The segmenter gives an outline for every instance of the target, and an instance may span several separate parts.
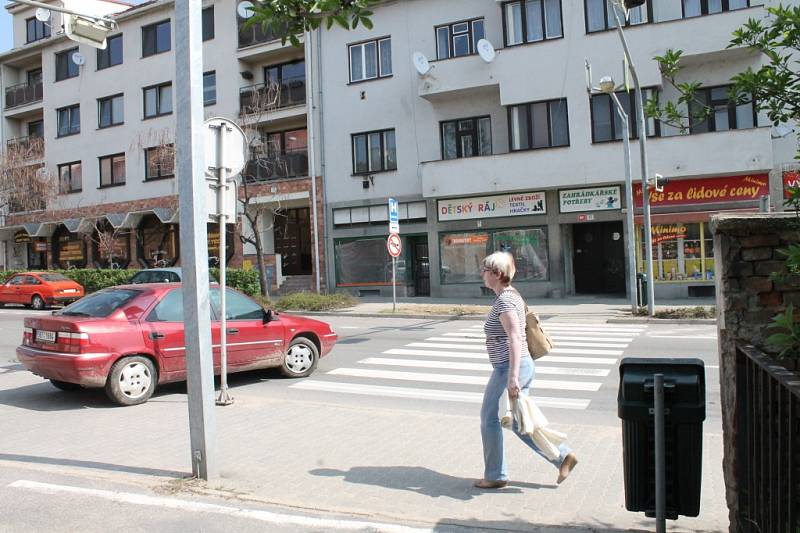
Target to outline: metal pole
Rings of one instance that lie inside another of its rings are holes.
[[[637,310],[636,262],[635,255],[635,231],[633,211],[633,201],[629,130],[628,116],[619,100],[614,92],[609,93],[615,104],[623,126],[624,167],[625,173],[626,215],[628,260],[628,267],[629,277],[628,282],[631,304],[631,311],[634,315]]]
[[[202,94],[202,79],[201,0],[187,0],[175,3],[176,83],[176,158],[179,183],[180,230],[183,263],[183,301],[191,459],[193,475],[206,480],[217,476],[215,439],[214,392],[208,274],[206,185],[204,175],[204,140]]]
[[[217,161],[220,166],[218,170],[219,181],[217,190],[219,239],[219,249],[218,253],[220,296],[220,391],[215,404],[222,406],[232,404],[233,400],[228,391],[227,378],[227,342],[226,299],[226,225],[227,221],[226,206],[226,199],[228,186],[227,173],[228,169],[224,164],[224,137],[229,128],[223,124],[218,128],[217,147],[218,157]]]
[[[314,261],[316,292],[320,294],[320,276],[319,243],[317,208],[316,167],[315,163],[316,155],[315,151],[314,128],[314,92],[312,50],[311,41],[311,31],[305,32],[305,44],[306,62],[308,66],[308,73],[307,78],[310,83],[307,91],[308,97],[307,125],[308,131],[309,160],[311,179],[312,207],[311,207],[313,227]]]
[[[101,21],[110,25],[112,29],[116,29],[118,26],[116,21],[108,17],[84,14],[79,13],[59,6],[36,1],[34,0],[14,0],[18,3],[53,11],[75,16],[86,19],[91,19],[97,21]]]
[[[392,257],[392,278],[393,298],[393,312],[397,311],[396,310],[396,257]]]
[[[666,490],[665,467],[665,425],[664,416],[665,412],[664,405],[664,374],[654,374],[654,417],[655,433],[654,438],[655,442],[656,514],[656,533],[665,533],[666,529]]]
[[[619,0],[615,0],[612,4],[612,8],[617,24],[617,31],[622,43],[624,53],[628,63],[628,67],[633,78],[636,96],[637,114],[637,124],[640,150],[643,205],[643,225],[645,234],[647,271],[648,315],[654,316],[654,296],[652,238],[649,193],[647,181],[649,172],[646,144],[647,135],[642,92],[637,72],[634,65],[622,27],[622,22],[616,8]]]

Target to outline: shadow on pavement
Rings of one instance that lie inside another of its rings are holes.
[[[16,454],[0,453],[0,460],[7,461],[75,467],[131,473],[152,476],[176,478],[182,478],[186,476],[186,472],[138,467],[91,461],[61,458],[42,457]]]
[[[369,485],[379,486],[392,489],[410,491],[433,498],[446,497],[458,500],[468,501],[487,492],[521,493],[523,489],[555,489],[557,485],[544,485],[529,483],[510,482],[505,489],[489,491],[479,489],[472,486],[474,479],[456,477],[440,473],[424,467],[390,466],[371,466],[369,467],[352,467],[347,471],[332,469],[317,469],[309,471],[313,475],[327,477],[341,476],[346,482]]]
[[[459,518],[441,518],[432,529],[436,533],[466,533],[474,531],[484,532],[489,531],[522,531],[530,533],[563,533],[570,532],[599,533],[644,533],[649,529],[619,529],[603,523],[591,524],[547,525],[529,523],[521,520],[491,521],[474,520]]]

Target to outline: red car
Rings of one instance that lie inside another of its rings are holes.
[[[38,310],[54,304],[70,303],[84,296],[84,287],[59,273],[53,272],[26,272],[13,275],[0,286],[0,306],[7,304],[22,304]]]
[[[16,351],[18,360],[33,373],[50,380],[55,387],[64,390],[103,387],[111,400],[121,405],[133,405],[145,402],[152,396],[158,384],[186,380],[182,291],[181,284],[156,284],[121,285],[98,291],[65,308],[47,316],[25,318],[23,341]],[[327,323],[298,316],[266,310],[261,305],[238,291],[228,288],[226,292],[227,365],[229,373],[276,366],[288,377],[305,377],[314,372],[319,358],[330,353],[338,337]],[[219,373],[220,357],[219,285],[210,288],[214,372]]]

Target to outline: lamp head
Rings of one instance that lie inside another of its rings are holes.
[[[614,81],[611,76],[605,76],[600,79],[599,86],[601,91],[608,94],[613,93],[616,86]]]

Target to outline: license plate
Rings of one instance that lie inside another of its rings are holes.
[[[41,330],[37,330],[35,337],[37,341],[44,342],[54,343],[56,339],[56,332],[50,331]]]
[[[61,292],[66,293],[76,293],[77,291],[77,289],[65,289]]]

